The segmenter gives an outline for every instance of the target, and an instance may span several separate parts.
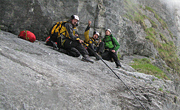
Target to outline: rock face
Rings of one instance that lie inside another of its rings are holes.
[[[126,19],[124,15],[129,12],[125,9],[130,8],[125,5],[124,0],[117,0],[113,2],[106,0],[94,0],[90,1],[74,0],[58,0],[54,1],[44,0],[29,0],[25,1],[23,0],[15,1],[1,0],[1,15],[0,26],[2,30],[8,31],[18,35],[21,30],[29,30],[36,34],[38,40],[44,40],[48,35],[50,27],[57,21],[64,21],[69,19],[72,14],[78,14],[80,18],[80,25],[78,28],[80,35],[83,35],[88,20],[92,20],[91,36],[94,30],[96,30],[100,32],[103,37],[104,35],[104,30],[108,28],[112,30],[113,35],[118,38],[119,41],[123,48],[119,49],[122,54],[139,54],[143,56],[154,56],[157,54],[154,50],[152,44],[146,42],[144,38],[146,35],[142,27],[135,23],[131,23],[131,21]],[[159,1],[155,0],[150,0],[146,1],[142,0],[134,1],[135,0],[130,0],[131,2],[148,6],[152,7],[167,23],[170,29],[175,36],[177,36],[177,27],[175,27],[174,22],[171,18],[172,18],[165,6],[162,5]],[[148,20],[145,20],[148,27],[152,27]],[[146,11],[144,15],[149,15],[151,16],[150,12]],[[133,38],[130,40],[135,40],[135,42],[129,41],[129,36]],[[140,45],[142,48],[137,49]],[[170,39],[175,42],[175,39]],[[162,34],[167,33],[166,31]],[[166,36],[169,37],[169,35]]]
[[[0,0],[1,4],[0,5],[0,29],[18,35],[21,30],[29,30],[35,34],[38,40],[44,40],[48,36],[49,30],[54,23],[58,21],[65,21],[69,19],[72,14],[77,14],[80,18],[80,22],[78,27],[79,35],[83,40],[83,34],[87,25],[88,19],[92,21],[90,36],[92,35],[94,30],[98,30],[103,38],[105,29],[110,28],[112,31],[113,36],[115,36],[119,42],[121,46],[118,51],[121,55],[124,62],[132,62],[132,58],[145,57],[150,58],[156,66],[163,70],[174,82],[164,81],[156,79],[154,82],[154,76],[147,76],[148,83],[145,78],[137,75],[138,73],[117,71],[129,84],[133,83],[138,89],[131,88],[143,102],[146,107],[150,109],[173,109],[179,109],[178,103],[180,91],[179,86],[179,76],[171,73],[178,73],[168,66],[167,61],[174,63],[174,57],[170,60],[166,61],[162,58],[164,54],[160,53],[157,48],[158,43],[174,44],[178,47],[180,37],[177,23],[179,19],[170,13],[167,6],[161,3],[162,0],[116,0],[112,1],[106,0],[28,0],[20,0],[16,1],[8,0]],[[0,43],[1,63],[0,68],[3,77],[1,78],[2,83],[1,96],[2,108],[7,109],[21,108],[28,109],[34,108],[41,109],[56,109],[59,107],[66,109],[72,109],[76,103],[76,109],[99,109],[103,108],[108,109],[112,108],[117,109],[138,109],[140,106],[133,97],[132,98],[123,85],[119,85],[119,81],[114,77],[110,73],[99,61],[97,65],[86,64],[78,61],[81,59],[76,59],[57,52],[43,45],[41,42],[32,44],[21,39],[17,40],[17,36],[1,31]],[[155,42],[147,39],[149,36],[153,36],[159,43]],[[137,79],[130,77],[131,81],[128,81],[129,75],[136,76]],[[89,67],[85,69],[78,69],[76,68],[85,66]],[[148,94],[147,96],[140,92],[141,89]],[[66,70],[68,65],[73,69],[71,70]],[[132,71],[131,67],[127,66],[126,69]],[[146,90],[144,86],[144,82],[148,85]],[[119,94],[119,90],[126,93]],[[89,78],[89,76],[92,81],[86,82]],[[24,85],[16,86],[22,83],[26,83]],[[95,81],[91,79],[96,79],[95,84],[91,83]],[[81,84],[77,87],[73,85]],[[178,53],[179,49],[174,51]],[[9,84],[6,89],[6,83]],[[151,108],[150,103],[154,106]],[[170,71],[166,71],[168,67]],[[155,97],[156,93],[159,97]],[[120,96],[128,96],[126,98]],[[112,100],[108,98],[116,98]],[[18,99],[18,103],[14,101]],[[129,106],[125,106],[127,102]],[[108,62],[113,67],[114,65]],[[103,72],[106,72],[105,77]],[[116,86],[107,86],[108,85],[114,85]],[[84,72],[88,73],[90,74],[84,74]],[[112,87],[111,91],[108,90]],[[100,72],[102,74],[96,74]],[[102,76],[104,78],[98,78]],[[66,102],[72,102],[69,104]],[[56,59],[58,55],[58,60]],[[81,94],[76,94],[77,92]]]
[[[48,110],[57,109],[64,109],[62,110],[72,109],[79,110],[84,109],[107,110],[111,109],[120,110],[120,109],[125,110],[129,109],[138,110],[143,110],[142,106],[138,102],[135,98],[121,81],[100,61],[97,61],[93,64],[81,61],[81,59],[68,56],[64,54],[54,50],[50,47],[46,46],[43,42],[38,42],[32,43],[19,38],[15,35],[5,32],[1,31],[0,34],[0,95],[0,110],[15,109],[44,109]],[[121,61],[123,66],[126,69],[113,69],[116,73],[125,83],[141,102],[148,110],[180,110],[180,99],[179,95],[180,91],[180,86],[169,80],[161,80],[153,76],[140,73],[136,72],[129,66],[124,62],[127,62],[125,57],[125,59]],[[114,63],[105,61],[111,68],[116,67]],[[93,56],[91,59],[95,59]]]
[[[80,18],[80,24],[78,28],[79,33],[82,38],[88,20],[92,20],[91,35],[95,29],[100,32],[103,37],[104,35],[104,30],[108,28],[112,29],[112,33],[119,41],[121,46],[120,50],[121,54],[126,54],[130,55],[134,54],[138,54],[142,56],[155,57],[157,53],[154,48],[152,43],[147,42],[145,38],[146,34],[143,29],[143,27],[138,24],[127,19],[124,15],[128,13],[127,8],[130,9],[125,3],[127,1],[119,0],[112,1],[106,0],[94,0],[90,1],[76,0],[58,0],[54,1],[44,0],[34,0],[22,1],[24,0],[15,1],[1,0],[1,15],[0,25],[2,30],[8,31],[18,35],[21,30],[29,30],[36,34],[38,40],[44,40],[48,36],[49,30],[54,23],[58,21],[64,21],[69,19],[72,14],[78,14]],[[153,8],[159,15],[162,19],[166,21],[170,29],[175,36],[177,36],[177,27],[174,25],[175,23],[172,18],[166,7],[160,1],[154,0],[146,0],[148,1],[140,0],[128,0],[135,4],[140,4],[144,6],[149,6]],[[144,14],[150,17],[153,21],[157,21],[157,25],[159,23],[150,11],[140,9]],[[161,32],[169,39],[178,44],[177,39],[172,39],[167,31],[160,28]],[[148,19],[144,20],[148,28],[152,27],[152,25]],[[139,10],[138,8],[133,10]]]

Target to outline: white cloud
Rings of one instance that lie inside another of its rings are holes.
[[[161,2],[165,3],[168,7],[169,8],[173,11],[175,10],[173,9],[180,9],[180,0],[161,0]]]

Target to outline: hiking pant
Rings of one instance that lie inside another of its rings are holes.
[[[92,50],[91,50],[87,48],[88,52],[89,52],[89,56],[95,56],[93,52],[91,51],[94,50],[94,52],[96,52],[100,54],[102,54],[104,49],[104,42],[102,42],[98,45],[100,46],[95,47],[95,46],[92,45],[94,44],[89,44],[89,48],[93,49]]]
[[[102,54],[104,50],[104,42],[100,42],[99,46],[98,46],[96,51],[97,53]]]
[[[79,51],[80,54],[84,57],[84,56],[90,54],[88,52],[83,45],[78,42],[80,41],[73,41],[69,39],[66,39],[66,40],[63,45],[64,49],[68,50],[72,50],[70,49],[74,48],[78,51]]]
[[[81,55],[80,52],[75,48],[73,47],[67,50],[67,54],[74,57],[79,57]]]
[[[107,61],[112,60],[112,57],[114,61],[116,65],[116,66],[120,66],[121,67],[120,61],[118,59],[116,52],[115,53],[110,51],[105,51],[105,52],[101,54],[101,57],[105,60],[109,60]]]

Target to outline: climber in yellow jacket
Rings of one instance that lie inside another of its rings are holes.
[[[93,36],[91,37],[89,37],[89,33],[90,29],[91,21],[88,21],[88,25],[86,29],[85,28],[85,33],[84,34],[85,38],[84,42],[89,48],[87,48],[88,51],[90,56],[95,56],[94,53],[95,52],[99,54],[102,54],[104,49],[103,50],[104,46],[104,45],[103,41],[102,43],[100,39],[98,42],[98,39],[100,35],[97,31],[94,31]],[[90,47],[92,49],[89,49]],[[92,52],[93,49],[94,52]]]
[[[71,51],[71,55],[72,54],[72,50],[75,54],[71,56],[73,56],[77,57],[81,54],[83,56],[82,60],[85,61],[93,63],[94,62],[90,59],[88,54],[89,54],[87,50],[86,50],[82,44],[84,41],[79,38],[78,34],[75,30],[78,25],[79,19],[80,18],[76,15],[72,15],[69,21],[68,21],[64,23],[54,31],[57,31],[58,35],[57,40],[57,45],[61,45],[60,48],[62,48],[66,50]]]

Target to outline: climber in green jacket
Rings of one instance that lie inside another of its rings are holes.
[[[115,63],[117,68],[120,68],[121,66],[119,59],[118,61],[117,53],[116,53],[120,46],[115,37],[113,37],[112,33],[111,35],[111,30],[109,29],[108,28],[105,32],[105,37],[101,40],[104,42],[104,46],[105,50],[104,53],[101,54],[102,58],[109,61],[110,59],[112,62],[112,58],[113,59]]]

